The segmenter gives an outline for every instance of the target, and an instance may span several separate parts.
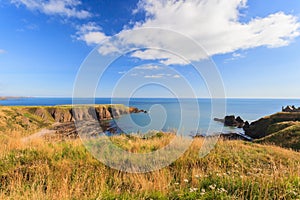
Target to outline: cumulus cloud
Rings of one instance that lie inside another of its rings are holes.
[[[146,60],[152,60],[159,59],[161,63],[168,65],[173,64],[186,64],[190,61],[197,61],[218,54],[232,53],[238,50],[242,50],[264,46],[270,48],[275,48],[289,45],[294,39],[300,35],[300,23],[297,17],[292,15],[281,12],[273,13],[264,17],[256,17],[243,22],[241,19],[241,9],[247,9],[247,0],[228,0],[224,1],[216,0],[141,0],[138,5],[138,9],[146,13],[146,19],[142,22],[137,22],[133,28],[124,30],[119,33],[120,40],[111,45],[102,46],[99,50],[100,53],[105,54],[115,51],[127,45],[136,45],[136,47],[155,46],[159,45],[168,49],[180,50],[184,53],[185,57],[168,52],[159,52],[151,50],[145,50],[137,51],[131,56]],[[153,28],[153,27],[166,29],[175,31],[191,38],[205,49],[206,53],[195,52],[196,46],[186,45],[185,41],[178,41],[173,35],[167,34],[153,34],[149,31],[145,31],[145,35],[136,35],[132,34],[132,30],[143,28]],[[134,13],[139,12],[135,10]]]
[[[101,27],[97,26],[95,22],[90,22],[86,24],[84,24],[82,25],[77,27],[78,32],[77,30],[75,37],[77,40],[81,40],[85,42],[89,45],[99,44],[102,41],[108,37],[102,31]]]
[[[80,0],[11,0],[12,3],[18,6],[23,5],[27,7],[28,9],[32,10],[36,10],[45,14],[50,15],[58,15],[66,17],[72,17],[82,19],[90,17],[91,15],[88,11],[84,10],[78,9],[78,6],[82,4]]]

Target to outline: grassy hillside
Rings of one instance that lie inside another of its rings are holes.
[[[22,143],[19,139],[1,138],[0,163],[0,199],[7,199],[127,199],[262,199],[295,199],[300,198],[300,153],[273,146],[268,146],[238,141],[219,141],[214,150],[206,158],[199,158],[198,155],[203,139],[197,137],[189,150],[178,160],[170,166],[155,172],[143,174],[130,174],[111,169],[94,159],[86,150],[79,140],[60,142],[46,142],[40,139],[33,140],[29,143]],[[144,139],[136,137],[115,136],[110,139],[128,151],[137,152],[149,152],[161,147],[171,139],[172,135],[165,135],[159,134],[148,139]]]
[[[268,129],[268,136],[267,136],[256,141],[256,142],[268,144],[272,144],[283,147],[288,148],[290,148],[299,151],[300,149],[300,122],[297,122],[291,121],[289,122],[282,122],[271,125]]]
[[[12,107],[6,106],[0,106],[0,135],[13,136],[15,136],[15,134],[23,136],[28,135],[42,128],[44,128],[50,126],[53,122],[54,124],[54,120],[49,117],[50,118],[43,118],[36,115],[34,113],[33,109],[29,107],[16,106]]]

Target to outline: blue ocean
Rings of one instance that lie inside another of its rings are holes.
[[[182,99],[160,98],[138,98],[124,99],[120,98],[116,99],[104,98],[97,98],[93,100],[95,104],[124,104],[128,106],[133,106],[148,111],[148,113],[138,113],[129,115],[125,115],[120,118],[111,121],[127,133],[136,132],[144,133],[150,130],[160,130],[164,131],[173,130],[179,130],[185,134],[193,135],[197,134],[201,134],[205,135],[209,132],[224,132],[237,131],[227,127],[223,127],[222,123],[212,120],[215,118],[222,118],[225,116],[220,116],[212,112],[213,104],[211,99]],[[282,106],[291,105],[300,106],[300,99],[225,99],[225,114],[239,116],[246,121],[252,122],[264,116],[272,114],[281,111]],[[47,106],[72,104],[72,98],[20,98],[18,99],[9,99],[0,101],[0,105]],[[90,100],[85,101],[90,103]],[[237,130],[241,132],[243,130]]]

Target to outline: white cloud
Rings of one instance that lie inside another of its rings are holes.
[[[78,7],[81,3],[81,1],[79,0],[11,0],[12,3],[18,6],[23,5],[27,7],[28,9],[33,10],[38,10],[38,11],[48,15],[58,15],[66,17],[72,17],[82,19],[90,17],[91,15],[92,14],[85,10],[78,9]]]
[[[3,49],[0,49],[0,54],[3,54],[7,52]]]
[[[232,53],[230,58],[224,60],[224,63],[227,63],[231,61],[237,60],[243,58],[245,58],[245,54],[235,52],[233,53]]]
[[[100,30],[102,30],[101,27],[97,26],[96,23],[92,22],[88,22],[90,23],[84,24],[82,25],[77,27],[77,30],[75,38],[78,40],[81,40],[85,42],[89,45],[99,44],[102,41],[108,37]]]
[[[144,66],[139,66],[134,68],[134,69],[143,70],[155,70],[162,69],[162,67],[155,65],[146,65]]]
[[[149,78],[156,79],[165,77],[161,74],[157,74],[159,75],[145,75],[144,78]]]
[[[245,56],[240,53],[236,53],[236,52],[232,54],[232,57],[235,58],[240,58]]]
[[[159,45],[167,49],[172,49],[179,50],[185,54],[185,60],[175,53],[153,51],[152,49],[137,51],[131,55],[137,58],[151,60],[160,59],[160,62],[167,65],[174,64],[187,64],[187,60],[196,61],[218,54],[232,53],[236,51],[264,46],[270,48],[275,48],[289,45],[294,39],[300,35],[300,24],[298,18],[295,16],[281,12],[274,13],[263,17],[255,17],[246,22],[241,22],[241,14],[240,9],[247,9],[247,0],[225,0],[227,1],[214,0],[141,0],[138,6],[139,10],[143,10],[146,14],[145,21],[136,23],[133,29],[125,29],[119,33],[120,40],[112,44],[104,46],[99,49],[99,53],[106,54],[120,49],[124,46],[131,46],[134,44],[137,48],[146,46],[151,47],[155,47]],[[153,27],[166,29],[175,31],[191,38],[204,47],[206,53],[200,53],[196,51],[196,46],[187,45],[185,42],[176,40],[175,34],[152,34],[151,31],[145,31],[143,35],[136,35],[131,30],[142,28],[153,28]]]
[[[150,78],[154,79],[165,78],[169,79],[170,78],[181,78],[181,76],[176,74],[177,75],[167,74],[160,73],[160,74],[149,75],[145,75],[144,78]]]
[[[147,49],[145,50],[138,50],[131,54],[132,57],[134,57],[146,60],[152,60],[161,59],[160,63],[167,65],[176,64],[180,64],[184,65],[189,63],[189,62],[178,56],[172,53],[160,50],[152,49]]]

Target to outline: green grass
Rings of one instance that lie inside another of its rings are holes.
[[[291,149],[299,151],[300,149],[300,122],[280,122],[282,123],[277,123],[270,126],[268,130],[269,134],[269,135],[261,139],[255,141],[261,143],[271,144],[279,146],[286,148],[291,148]]]

